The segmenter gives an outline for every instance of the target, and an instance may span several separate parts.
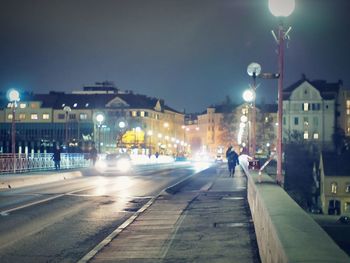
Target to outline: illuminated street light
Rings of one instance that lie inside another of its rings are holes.
[[[245,123],[249,120],[248,119],[246,115],[242,115],[240,119],[241,122]]]
[[[12,149],[13,167],[13,171],[15,174],[16,170],[16,132],[15,117],[15,113],[17,105],[17,104],[20,100],[20,96],[18,91],[16,89],[12,89],[8,91],[7,96],[8,100],[11,102],[12,114],[12,118],[11,137]]]
[[[242,96],[245,101],[250,103],[254,101],[255,99],[255,91],[252,89],[248,89],[243,92],[243,96]]]
[[[98,141],[98,148],[100,154],[101,152],[101,127],[103,122],[105,118],[103,114],[102,113],[98,113],[96,116],[96,120],[98,123],[98,134],[99,132]]]
[[[278,81],[278,121],[277,144],[277,171],[276,180],[278,184],[281,184],[283,180],[282,169],[282,120],[283,100],[282,96],[283,92],[284,66],[284,52],[285,40],[289,38],[288,34],[292,27],[289,27],[286,31],[285,29],[282,18],[290,15],[293,11],[295,7],[295,0],[269,0],[269,3],[268,3],[270,11],[274,16],[279,17],[278,36],[277,38],[273,30],[272,33],[277,43],[278,47],[278,72],[279,76]]]
[[[124,129],[126,127],[126,123],[124,121],[120,121],[118,125],[120,127],[118,128]]]
[[[65,113],[65,144],[67,148],[69,144],[68,141],[69,140],[68,137],[69,137],[68,134],[68,116],[70,111],[71,113],[71,108],[68,106],[64,106],[63,110]]]

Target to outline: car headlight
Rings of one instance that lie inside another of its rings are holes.
[[[125,172],[129,170],[130,170],[131,166],[130,160],[123,158],[117,161],[117,168],[121,171]]]
[[[103,160],[98,160],[96,163],[96,168],[101,169],[105,169],[107,167],[107,163]]]

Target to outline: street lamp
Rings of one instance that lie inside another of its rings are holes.
[[[102,122],[103,122],[105,118],[103,114],[102,113],[98,113],[96,116],[96,120],[98,123],[98,134],[99,132],[98,141],[98,148],[100,154],[101,152],[101,130]]]
[[[11,135],[12,146],[13,164],[13,171],[15,174],[16,170],[16,158],[15,154],[16,150],[16,135],[15,116],[15,110],[17,106],[18,101],[20,101],[20,97],[19,93],[16,89],[12,89],[8,91],[7,95],[8,99],[11,103],[12,113],[12,122]]]
[[[68,150],[68,116],[70,111],[71,113],[71,108],[68,106],[64,106],[63,110],[65,111],[65,144]]]
[[[288,34],[291,28],[290,26],[286,31],[283,22],[283,17],[289,16],[293,11],[295,7],[295,0],[269,0],[269,3],[268,3],[270,11],[273,15],[279,18],[278,35],[278,39],[275,34],[273,30],[272,33],[277,43],[278,47],[278,72],[279,76],[278,81],[278,121],[277,144],[277,174],[276,179],[277,183],[281,184],[283,179],[282,170],[282,121],[283,99],[283,90],[284,68],[284,49],[285,41],[288,37]]]

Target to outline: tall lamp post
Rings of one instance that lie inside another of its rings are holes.
[[[13,171],[15,174],[16,170],[16,134],[15,117],[15,113],[18,101],[20,101],[20,96],[18,91],[14,89],[10,89],[12,90],[9,90],[7,95],[8,99],[11,103],[12,113],[12,120],[11,135],[12,147],[13,167]]]
[[[295,7],[295,0],[269,0],[268,4],[271,13],[279,19],[278,34],[277,38],[273,30],[272,33],[277,43],[278,47],[278,72],[279,76],[278,81],[278,121],[277,144],[277,175],[276,177],[277,183],[281,184],[283,180],[282,169],[282,128],[283,94],[284,65],[284,51],[285,41],[288,37],[288,34],[291,28],[290,26],[286,31],[283,22],[283,18],[289,16],[293,11]]]
[[[68,126],[69,112],[71,112],[71,108],[69,106],[65,106],[63,109],[65,112],[65,144],[67,148],[68,151],[68,144],[69,146],[68,139],[69,141],[68,136],[69,138],[68,133]]]
[[[98,113],[96,116],[96,120],[98,123],[98,150],[100,154],[101,152],[101,129],[102,123],[104,120],[104,115],[102,113]]]
[[[246,91],[243,95],[244,100],[251,103],[252,105],[252,112],[251,117],[252,121],[251,134],[251,146],[250,144],[252,158],[253,157],[255,157],[256,149],[256,107],[255,103],[256,99],[256,91],[257,87],[256,82],[256,78],[261,72],[261,66],[257,63],[253,62],[248,65],[247,70],[248,75],[252,77],[253,79],[253,84],[250,89]]]

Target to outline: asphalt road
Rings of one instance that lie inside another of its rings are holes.
[[[124,174],[113,172],[85,177],[47,184],[8,190],[0,192],[0,262],[76,262],[132,215],[153,197],[157,195],[165,188],[176,183],[184,178],[201,170],[206,167],[199,168],[188,164],[172,164],[167,165],[135,167],[131,172]]]

